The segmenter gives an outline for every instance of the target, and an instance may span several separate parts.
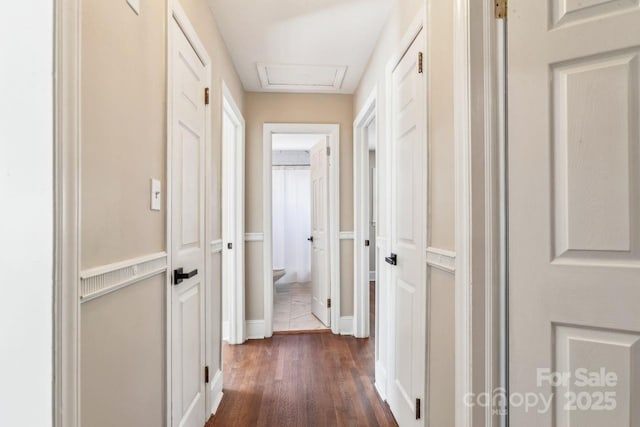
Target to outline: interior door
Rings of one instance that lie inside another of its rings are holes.
[[[328,231],[329,227],[328,216],[328,185],[329,167],[327,146],[329,141],[325,138],[313,146],[310,151],[311,187],[311,224],[312,234],[311,238],[312,250],[311,270],[312,282],[312,312],[325,326],[330,326],[330,308],[328,302],[330,296]]]
[[[541,403],[532,408],[511,403],[510,416],[512,426],[560,426],[565,427],[640,426],[640,146],[640,11],[637,1],[609,0],[566,0],[548,1],[510,0],[508,24],[509,250],[510,393],[537,393],[554,398],[548,410]],[[582,375],[603,373],[611,382],[587,385],[581,381]],[[559,372],[566,380],[550,381],[548,372]]]
[[[427,163],[426,138],[426,93],[425,74],[419,71],[418,59],[425,41],[423,29],[392,72],[391,119],[392,126],[391,149],[391,253],[385,260],[391,265],[392,306],[394,323],[393,333],[394,357],[389,396],[389,404],[399,424],[403,426],[413,426],[424,425],[425,368],[426,364],[426,265],[427,183],[426,168]]]
[[[172,409],[172,426],[203,427],[205,420],[205,387],[204,380],[205,358],[205,285],[204,262],[205,241],[204,226],[204,192],[205,108],[204,101],[205,79],[205,68],[176,22],[172,20],[172,49],[171,56],[173,75],[172,82],[171,125],[172,135],[171,180],[172,290],[171,297],[172,353],[171,357],[172,385],[171,399]]]

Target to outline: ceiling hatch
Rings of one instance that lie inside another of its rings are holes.
[[[270,64],[258,63],[257,68],[262,88],[266,90],[279,91],[322,92],[326,92],[339,91],[342,87],[343,82],[348,66],[297,65],[289,64]]]

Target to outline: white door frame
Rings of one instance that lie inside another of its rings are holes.
[[[79,358],[80,332],[79,264],[80,244],[80,168],[81,68],[80,64],[81,52],[80,0],[58,0],[53,3],[55,8],[54,77],[54,186],[55,221],[54,226],[54,303],[53,418],[53,427],[80,427],[80,362]]]
[[[225,168],[223,168],[222,185],[222,269],[222,289],[232,289],[226,299],[229,316],[228,322],[228,343],[233,344],[242,344],[247,338],[245,327],[245,271],[244,252],[245,188],[244,184],[245,170],[245,121],[226,83],[222,80],[222,114],[228,114],[236,129],[236,140],[232,143],[222,136],[222,161],[224,162],[224,153],[231,149],[234,153],[234,166],[228,177],[225,173]],[[236,231],[230,230],[228,225],[225,221],[225,212],[231,210],[229,204],[233,204],[233,211],[236,215]],[[232,241],[234,242],[233,252],[229,251],[227,244]],[[234,268],[234,274],[228,277],[228,268]],[[233,254],[230,260],[224,254]],[[232,279],[236,280],[232,283],[226,283]],[[229,195],[233,196],[231,201]]]
[[[505,416],[493,412],[491,407],[473,407],[463,404],[467,395],[485,393],[492,396],[502,388],[508,392],[506,351],[507,344],[506,239],[506,176],[505,54],[505,22],[495,19],[494,2],[474,2],[470,0],[454,0],[454,95],[455,199],[456,208],[455,227],[456,238],[455,293],[455,427],[491,427],[503,425]],[[473,205],[472,189],[477,198],[478,188],[483,190],[483,207]],[[472,163],[472,158],[481,155],[484,161]],[[482,245],[474,245],[473,240],[483,238]],[[474,332],[483,336],[481,340],[474,340]],[[483,365],[473,362],[484,359]],[[471,51],[482,54],[472,56]],[[484,422],[474,424],[479,418]]]
[[[368,235],[371,221],[370,209],[371,203],[371,190],[369,186],[369,146],[367,136],[367,131],[372,122],[376,119],[376,148],[378,137],[378,130],[377,85],[371,92],[362,108],[354,121],[353,165],[354,171],[354,302],[354,337],[359,338],[365,338],[370,336],[369,305],[370,292],[369,287],[370,278],[369,271],[369,256],[370,248],[365,246],[364,242]],[[379,309],[376,313],[376,324],[377,322]]]
[[[173,94],[172,96],[173,70],[171,61],[173,45],[173,26],[171,20],[175,20],[204,66],[207,79],[206,85],[211,89],[211,71],[212,63],[208,53],[178,0],[168,0],[166,28],[167,28],[167,95],[166,112],[167,116],[166,127],[167,142],[166,203],[166,230],[167,264],[171,269],[172,263],[172,196],[170,191],[172,179],[172,150],[173,146],[172,111]],[[171,271],[168,271],[166,277],[166,307],[166,414],[169,426],[172,418],[172,381],[172,346],[173,338],[171,334],[172,328],[172,294]],[[208,187],[212,173],[212,144],[211,105],[206,105],[205,110],[205,194],[204,207],[208,206],[211,191]],[[212,315],[209,300],[211,293],[211,268],[209,252],[209,245],[203,245],[205,264],[205,336],[209,336],[207,325],[211,324]],[[210,409],[216,396],[211,396],[211,389],[206,386],[205,408]],[[211,235],[210,218],[205,208],[205,237]],[[211,366],[213,354],[205,350],[205,357],[206,365]],[[205,348],[210,348],[205,337]]]
[[[273,333],[273,252],[272,213],[272,134],[325,134],[329,136],[330,157],[329,162],[329,238],[330,262],[331,328],[334,334],[340,334],[340,201],[339,170],[340,160],[339,155],[340,129],[339,124],[278,123],[264,123],[263,128],[263,221],[264,239],[263,243],[264,319],[264,337],[271,337]]]

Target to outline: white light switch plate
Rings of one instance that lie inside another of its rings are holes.
[[[156,179],[151,179],[151,210],[160,211],[161,209],[161,182]]]
[[[127,2],[137,15],[139,15],[140,11],[140,0],[127,0]]]

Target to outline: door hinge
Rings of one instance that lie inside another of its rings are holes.
[[[368,240],[365,240],[365,247],[369,247],[370,245],[370,240],[366,239]]]
[[[205,372],[204,370],[205,380],[205,384],[208,384],[209,382],[209,367],[207,366],[205,366]]]
[[[206,87],[204,93],[204,101],[205,105],[209,105],[209,91],[210,91],[208,87]]]
[[[416,398],[416,406],[415,410],[416,416],[416,420],[422,419],[421,418],[421,400],[420,398]]]
[[[424,53],[420,52],[418,54],[418,72],[419,74],[423,73],[423,54]]]
[[[326,147],[326,152],[327,156],[330,156],[331,152],[331,147],[329,146]]]
[[[508,0],[495,0],[495,18],[498,19],[503,19],[507,18],[508,14]]]
[[[328,299],[327,300],[327,308],[331,308],[331,298],[330,298]]]

